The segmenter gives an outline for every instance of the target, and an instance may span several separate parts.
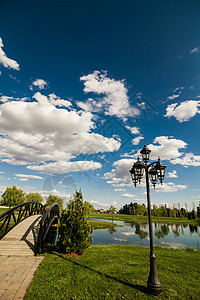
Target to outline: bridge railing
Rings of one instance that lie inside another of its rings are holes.
[[[45,212],[41,219],[40,220],[38,226],[38,237],[35,249],[35,254],[39,253],[41,249],[41,253],[44,253],[44,242],[51,225],[57,223],[60,216],[60,213],[59,206],[57,203],[53,203]]]
[[[18,205],[8,210],[0,215],[0,239],[4,236],[15,226],[23,220],[32,215],[39,214],[44,214],[46,210],[45,209],[43,205],[41,203],[29,201]]]

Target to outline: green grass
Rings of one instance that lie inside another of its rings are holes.
[[[149,271],[149,249],[144,247],[135,246],[109,245],[91,246],[87,251],[85,256],[74,258],[67,256],[63,256],[58,253],[46,254],[45,258],[39,267],[25,297],[26,300],[35,299],[61,300],[76,299],[80,300],[127,299],[199,299],[200,291],[200,251],[193,251],[177,250],[165,248],[156,248],[157,266],[158,271],[163,290],[163,294],[158,297],[149,295],[146,287]]]
[[[0,214],[1,214],[8,210],[10,208],[4,208],[0,207]]]
[[[132,215],[118,214],[110,215],[112,214],[101,213],[97,213],[93,212],[95,213],[90,213],[89,217],[91,218],[104,219],[112,220],[112,216],[114,221],[115,220],[127,222],[142,222],[147,223],[148,221],[148,216],[138,216]],[[200,223],[198,219],[194,220],[189,220],[186,218],[179,218],[161,217],[152,217],[152,222],[154,223],[158,223],[177,224],[187,224],[198,225],[198,223]]]
[[[99,221],[88,220],[89,224],[91,225],[93,229],[101,229],[110,228],[119,227],[119,225],[117,225],[114,223]]]

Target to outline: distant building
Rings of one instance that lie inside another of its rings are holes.
[[[105,212],[104,209],[98,209],[97,212],[100,213],[104,213]]]

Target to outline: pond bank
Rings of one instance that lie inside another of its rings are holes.
[[[148,221],[148,217],[146,216],[138,216],[132,215],[116,214],[110,215],[112,214],[100,213],[92,213],[94,212],[90,213],[89,218],[104,219],[110,220],[114,220],[128,222],[132,222],[147,223]],[[152,218],[152,222],[154,223],[158,223],[177,224],[189,224],[198,226],[199,225],[200,227],[200,219],[193,220],[189,220],[186,218],[181,218],[155,217],[153,216]]]

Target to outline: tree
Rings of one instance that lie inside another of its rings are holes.
[[[11,187],[7,187],[4,193],[2,194],[0,204],[2,205],[12,207],[10,206],[15,206],[22,203],[26,202],[26,196],[25,192],[21,189],[16,187],[17,186],[13,186]]]
[[[26,201],[32,201],[42,203],[43,201],[43,197],[38,193],[30,193],[26,195]]]
[[[62,212],[60,223],[58,240],[57,244],[60,251],[64,253],[70,253],[74,252],[78,254],[83,254],[86,248],[90,246],[92,242],[92,238],[90,235],[91,231],[91,227],[88,222],[86,218],[86,212],[83,201],[82,190],[76,191],[74,195],[73,194],[73,199],[70,199],[65,211]]]
[[[90,212],[95,211],[95,210],[94,206],[87,201],[84,201],[84,206],[86,211],[86,215],[88,216]]]
[[[112,205],[111,205],[108,210],[109,211],[107,212],[112,214],[112,221],[113,219],[113,215],[116,211],[116,208]]]
[[[62,207],[63,209],[63,199],[57,196],[53,195],[49,195],[46,201],[46,206],[50,206],[54,203],[58,203],[61,209]]]

